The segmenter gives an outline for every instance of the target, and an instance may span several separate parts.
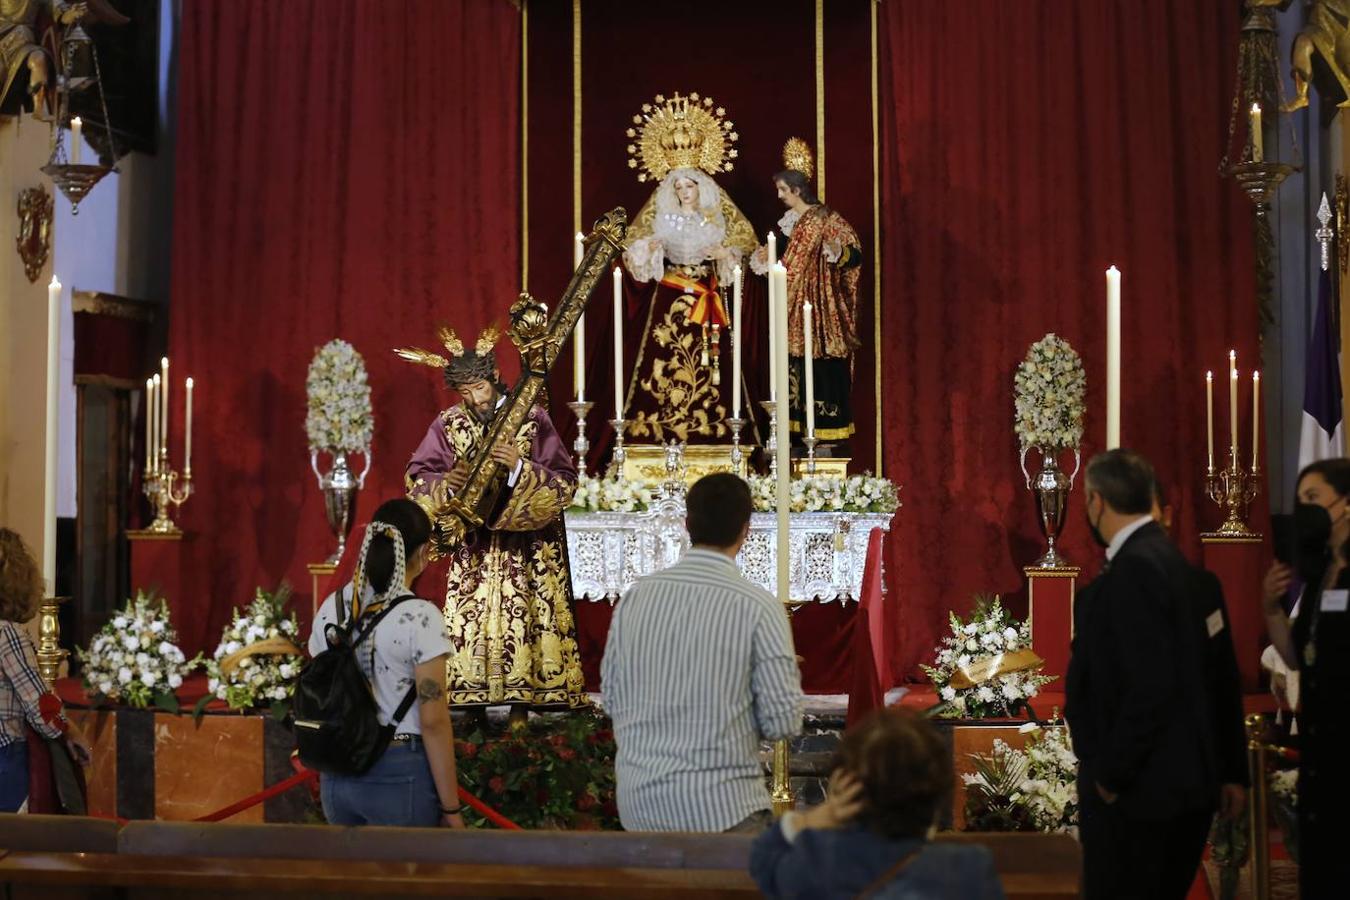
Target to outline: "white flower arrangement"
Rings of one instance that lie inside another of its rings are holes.
[[[579,477],[570,507],[573,511],[596,512],[643,512],[650,506],[657,486],[638,480],[588,476]]]
[[[1050,450],[1078,448],[1082,440],[1085,409],[1086,377],[1080,357],[1067,342],[1052,332],[1030,347],[1024,360],[1018,367],[1014,377],[1015,399],[1015,428],[1022,452],[1034,446]]]
[[[225,629],[211,659],[206,664],[209,696],[225,701],[231,709],[237,710],[288,702],[292,696],[302,663],[302,657],[295,643],[299,636],[299,628],[294,612],[288,616],[283,610],[291,590],[284,584],[274,594],[258,588],[252,603],[242,611],[234,608],[232,621]]]
[[[1067,729],[1063,727],[1042,729],[1034,723],[1029,723],[1034,734],[1020,751],[1001,740],[995,740],[991,754],[970,754],[975,771],[961,776],[967,792],[966,815],[968,829],[1058,832],[1075,832],[1078,822],[1077,759],[1071,748]]]
[[[888,480],[866,473],[842,478],[835,476],[805,476],[791,480],[789,505],[792,512],[853,512],[894,513],[900,506],[897,486]],[[776,480],[767,476],[752,475],[748,480],[756,512],[771,512],[777,509]]]
[[[336,338],[317,350],[309,368],[306,381],[308,408],[305,424],[310,450],[349,453],[366,452],[371,445],[374,424],[369,385],[364,360],[351,344]]]
[[[83,665],[84,686],[97,697],[142,708],[154,704],[176,712],[177,704],[174,694],[190,671],[199,664],[200,656],[189,660],[178,646],[176,633],[172,627],[166,602],[139,591],[136,596],[95,635],[88,649],[76,652]]]
[[[1016,621],[1002,605],[999,596],[977,597],[975,610],[969,622],[964,621],[953,612],[949,614],[950,632],[936,649],[935,665],[922,667],[937,690],[942,704],[940,715],[946,717],[971,718],[1013,717],[1015,709],[1038,694],[1041,687],[1055,679],[1040,673],[1040,667],[999,674],[989,680],[960,689],[951,683],[958,671],[976,666],[993,657],[1031,648],[1030,623]]]

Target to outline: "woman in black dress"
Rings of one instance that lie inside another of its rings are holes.
[[[1350,881],[1350,855],[1345,852],[1344,821],[1350,806],[1350,617],[1347,605],[1350,581],[1350,459],[1340,458],[1315,462],[1301,471],[1296,488],[1294,566],[1276,563],[1265,577],[1263,599],[1267,625],[1272,643],[1288,665],[1300,671],[1300,766],[1298,787],[1301,897],[1344,897]],[[1298,615],[1292,623],[1280,605],[1296,573],[1306,584]]]

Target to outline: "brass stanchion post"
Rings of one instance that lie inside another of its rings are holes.
[[[1252,714],[1245,719],[1248,742],[1248,759],[1250,779],[1252,787],[1248,809],[1250,836],[1251,883],[1255,900],[1270,900],[1270,855],[1268,825],[1268,793],[1266,771],[1267,753],[1264,738],[1265,719],[1261,714]]]
[[[789,767],[789,741],[785,738],[775,742],[773,746],[771,799],[775,816],[780,816],[794,808],[795,800],[790,784]]]

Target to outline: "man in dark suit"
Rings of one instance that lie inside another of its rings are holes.
[[[1079,761],[1080,835],[1084,851],[1084,895],[1089,898],[1116,897],[1184,898],[1195,877],[1212,817],[1219,803],[1221,779],[1216,718],[1205,623],[1199,616],[1204,581],[1152,518],[1155,479],[1151,465],[1141,455],[1125,449],[1097,455],[1087,466],[1086,517],[1095,540],[1106,549],[1107,565],[1075,602],[1075,633],[1066,681],[1066,715]]]

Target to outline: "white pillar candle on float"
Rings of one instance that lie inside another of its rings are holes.
[[[54,275],[49,285],[48,298],[44,477],[44,508],[43,576],[47,596],[55,596],[56,540],[56,505],[58,397],[60,303],[62,286]]]
[[[1252,380],[1253,386],[1253,414],[1252,429],[1253,433],[1252,444],[1252,472],[1255,473],[1258,469],[1259,452],[1260,390],[1260,376],[1259,371],[1254,371]]]
[[[190,476],[191,470],[193,401],[194,378],[188,377],[185,382],[185,391],[186,395],[185,406],[185,449],[184,472],[185,477]]]
[[[807,301],[803,304],[804,370],[804,387],[805,435],[809,438],[815,438],[814,377],[813,306]]]
[[[169,400],[170,393],[169,360],[167,356],[161,359],[161,374],[160,391],[161,407],[160,430],[160,446],[165,452],[167,469],[168,442],[170,413]]]
[[[1111,450],[1121,446],[1120,422],[1121,384],[1121,303],[1120,293],[1121,273],[1113,264],[1106,272],[1107,296],[1107,396],[1106,449]]]
[[[1214,473],[1214,444],[1213,397],[1213,371],[1206,371],[1206,380],[1207,422],[1206,430],[1207,434],[1207,457],[1208,463],[1207,468],[1210,473]]]
[[[1259,103],[1253,103],[1249,117],[1249,128],[1252,145],[1252,162],[1264,162],[1264,148],[1262,128],[1262,111]]]
[[[786,268],[777,262],[770,271],[770,280],[773,290],[776,355],[771,362],[776,382],[783,388],[776,394],[776,463],[777,471],[776,494],[777,522],[778,527],[776,559],[777,565],[777,591],[780,602],[790,601],[789,538],[788,516],[790,507],[790,431],[789,414],[787,312]]]
[[[151,409],[154,402],[153,385],[153,378],[147,378],[146,382],[143,409],[145,421],[145,437],[144,474],[148,475],[153,468],[153,420],[151,416]]]
[[[775,293],[776,289],[774,273],[777,264],[776,255],[776,235],[771,231],[767,236],[768,276],[768,318],[769,340],[769,390],[770,400],[775,400],[777,396],[777,373],[774,361],[777,357],[776,343],[777,337],[776,317],[777,313],[777,304],[775,300]]]
[[[1233,464],[1235,468],[1238,460],[1238,374],[1236,364],[1236,350],[1230,350],[1230,450]]]
[[[733,376],[732,403],[731,419],[739,419],[741,412],[741,368],[742,364],[741,351],[742,282],[743,274],[740,264],[733,268],[733,311],[732,334]]]
[[[152,377],[152,393],[148,412],[151,418],[152,444],[151,448],[152,460],[152,471],[159,472],[160,468],[161,426],[161,417],[162,405],[160,401],[161,387],[161,376],[157,374]]]
[[[585,306],[584,303],[574,331],[573,364],[574,390],[577,402],[583,402],[585,398],[584,384],[585,346]],[[584,252],[584,235],[579,232],[574,235],[574,272],[580,269]]]
[[[71,137],[70,160],[72,164],[77,165],[81,164],[82,144],[82,119],[77,116],[71,119]]]
[[[614,335],[613,342],[614,416],[616,420],[623,418],[623,298],[622,269],[616,266],[613,270],[613,305]]]

